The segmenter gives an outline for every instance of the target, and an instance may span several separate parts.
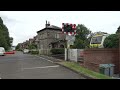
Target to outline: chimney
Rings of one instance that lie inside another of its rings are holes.
[[[45,25],[46,29],[48,25],[49,27],[50,25],[49,21],[48,24],[46,19],[46,23]]]
[[[48,26],[50,26],[50,22],[48,22]]]
[[[46,22],[45,26],[47,29],[47,19]]]

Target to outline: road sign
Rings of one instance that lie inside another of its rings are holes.
[[[76,41],[75,40],[75,36],[70,35],[66,35],[66,40]]]
[[[68,35],[70,34],[71,35],[76,35],[76,24],[63,23],[62,24],[62,32]]]
[[[70,45],[74,45],[74,41],[68,40],[67,44]]]

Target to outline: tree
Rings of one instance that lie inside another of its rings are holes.
[[[12,46],[13,41],[13,37],[10,37],[10,45]]]
[[[16,47],[16,50],[20,50],[20,44],[19,43]]]
[[[1,32],[0,35],[0,47],[4,47],[6,50],[8,47],[8,46],[5,38],[2,34]]]
[[[7,50],[11,47],[9,33],[8,29],[4,24],[2,18],[0,16],[0,47],[4,47],[5,49],[6,50]]]
[[[117,34],[112,34],[106,38],[103,45],[104,45],[105,48],[118,48],[119,46],[119,35]]]
[[[119,26],[116,32],[116,34],[120,33],[120,26]]]
[[[31,50],[32,49],[37,49],[37,45],[34,44],[30,44],[28,48]]]
[[[90,43],[91,38],[92,37],[88,35],[92,35],[90,30],[84,25],[82,24],[78,24],[75,38],[76,38],[73,46],[74,48],[81,49],[88,48]],[[89,37],[88,38],[88,36],[89,36]]]

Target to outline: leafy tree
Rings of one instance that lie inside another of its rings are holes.
[[[0,35],[0,47],[4,47],[6,50],[8,48],[7,43],[5,38],[2,34],[1,32]]]
[[[120,33],[120,26],[119,26],[116,32],[116,34]]]
[[[19,43],[16,47],[16,50],[20,50],[20,44]]]
[[[75,35],[76,38],[73,46],[72,46],[73,48],[77,48],[77,49],[84,49],[84,48],[88,48],[90,43],[91,37],[92,34],[91,34],[91,31],[85,25],[82,24],[78,24],[78,26],[77,26],[76,36]],[[89,35],[90,35],[90,36]],[[88,37],[89,36],[89,37]]]
[[[0,16],[0,47],[4,47],[5,49],[6,50],[7,50],[11,47],[9,33],[8,29],[4,24],[2,18]]]
[[[119,35],[117,34],[112,34],[106,38],[103,45],[104,45],[105,48],[118,48],[119,46]]]
[[[37,49],[37,45],[34,44],[30,44],[28,48],[31,50],[32,49]]]

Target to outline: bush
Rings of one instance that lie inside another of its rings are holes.
[[[64,49],[52,49],[49,51],[53,54],[64,54]]]
[[[39,54],[39,51],[31,51],[28,53],[32,54],[36,54],[34,55]]]
[[[104,42],[104,47],[107,48],[118,48],[119,46],[119,35],[117,34],[112,34],[106,38]]]

